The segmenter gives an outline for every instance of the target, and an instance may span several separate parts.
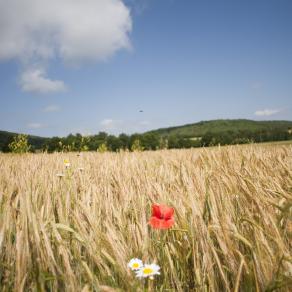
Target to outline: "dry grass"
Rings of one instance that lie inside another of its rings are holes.
[[[137,153],[87,153],[80,157],[73,153],[54,154],[0,155],[0,286],[2,291],[138,291],[145,289],[159,291],[270,291],[277,289],[288,291],[292,284],[291,240],[292,228],[291,218],[292,194],[292,146],[267,146],[253,145],[206,149],[162,151]],[[175,207],[175,229],[164,231],[153,231],[147,224],[152,202],[164,203]],[[161,274],[151,283],[139,281],[125,265],[133,257],[139,257],[150,262],[154,261],[161,266]],[[64,170],[63,161],[66,157],[71,161],[71,167],[64,178],[57,177],[56,173]],[[76,170],[84,166],[84,171]]]

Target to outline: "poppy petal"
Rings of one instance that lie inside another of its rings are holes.
[[[165,230],[166,229],[167,229],[173,226],[175,222],[174,218],[170,218],[169,220],[165,220],[163,225]]]
[[[152,206],[152,216],[159,218],[162,218],[161,208],[160,205],[154,204]]]
[[[170,207],[166,206],[162,206],[161,211],[162,215],[165,220],[168,220],[172,218],[174,214],[174,209]]]
[[[174,223],[174,219],[172,218],[169,220],[159,219],[156,217],[151,217],[148,223],[154,228],[157,229],[167,229],[171,227]]]
[[[163,227],[164,221],[163,219],[159,219],[156,217],[151,217],[148,223],[154,228],[157,229],[162,229]]]

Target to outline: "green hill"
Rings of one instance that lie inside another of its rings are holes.
[[[71,134],[66,137],[60,137],[46,138],[28,135],[28,142],[32,147],[32,151],[46,148],[49,152],[60,151],[79,151],[84,147],[91,151],[96,151],[102,143],[106,144],[109,150],[116,151],[120,149],[132,149],[132,146],[138,141],[145,150],[152,150],[166,147],[171,148],[185,148],[207,146],[234,144],[239,144],[255,142],[279,141],[292,139],[292,121],[257,121],[240,119],[234,120],[229,120],[216,120],[206,121],[175,127],[164,128],[150,131],[142,134],[127,135],[123,134],[118,137],[101,132],[101,133],[86,138],[79,134],[73,135]],[[0,151],[9,152],[8,146],[17,134],[0,130]]]
[[[17,133],[10,132],[4,131],[0,131],[0,151],[8,151],[8,145],[13,141],[13,137],[17,135]],[[28,141],[31,146],[32,144],[33,149],[41,149],[45,143],[50,139],[48,138],[40,137],[38,136],[28,135]]]
[[[163,137],[172,135],[176,135],[181,136],[186,138],[201,137],[209,132],[214,134],[225,133],[229,131],[236,132],[247,131],[251,132],[270,131],[272,130],[287,131],[292,128],[292,121],[258,121],[242,119],[224,119],[220,120],[202,121],[201,122],[179,126],[159,129],[148,132],[150,133],[157,134]]]

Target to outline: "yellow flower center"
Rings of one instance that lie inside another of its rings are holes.
[[[133,268],[139,268],[139,264],[138,263],[134,263],[133,266]]]
[[[153,269],[149,268],[144,268],[143,273],[147,275],[151,274],[152,272],[153,274]]]

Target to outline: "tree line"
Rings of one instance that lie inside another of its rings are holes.
[[[2,147],[1,151],[6,152],[13,152],[17,153],[30,152],[37,152],[39,151],[53,153],[51,152],[88,151],[96,151],[101,152],[112,151],[116,152],[121,150],[130,151],[156,150],[159,149],[174,149],[198,147],[204,147],[220,145],[228,145],[277,141],[289,140],[292,139],[292,130],[286,131],[282,129],[275,129],[252,131],[247,130],[235,131],[227,131],[218,133],[207,132],[200,137],[189,138],[176,134],[166,136],[162,136],[156,133],[132,134],[134,135],[121,134],[118,136],[110,135],[105,132],[101,132],[96,135],[86,136],[79,134],[71,134],[64,138],[57,137],[47,138],[41,143],[29,143],[29,137],[25,135],[19,135],[15,136],[11,139]]]

